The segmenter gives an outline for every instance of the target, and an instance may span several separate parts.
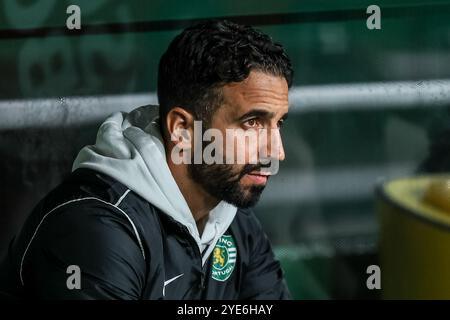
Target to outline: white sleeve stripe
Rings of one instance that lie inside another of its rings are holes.
[[[121,212],[127,218],[131,225],[135,234],[140,247],[141,252],[145,261],[145,255],[144,250],[141,239],[135,225],[129,216],[120,208],[118,206],[123,199],[130,190],[128,188],[127,191],[124,193],[116,204],[113,204],[95,197],[89,197],[71,200],[61,204],[57,206],[45,214],[42,219],[38,225],[29,242],[24,252],[21,260],[19,274],[22,285],[24,285],[23,274],[23,266],[24,260],[28,250],[40,227],[49,214],[61,207],[71,203],[86,200],[96,200],[108,205],[112,206]]]
[[[115,206],[119,206],[121,202],[126,196],[130,191],[130,189],[127,189],[125,192],[114,205]]]

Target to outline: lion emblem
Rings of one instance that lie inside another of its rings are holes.
[[[223,252],[221,248],[216,247],[213,252],[213,257],[214,259],[213,264],[219,264],[222,268],[225,264],[225,258],[223,254]]]

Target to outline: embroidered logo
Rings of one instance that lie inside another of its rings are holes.
[[[226,281],[231,275],[234,269],[236,264],[237,254],[237,249],[233,237],[230,235],[223,235],[218,241],[213,251],[212,274],[212,279],[219,281]]]

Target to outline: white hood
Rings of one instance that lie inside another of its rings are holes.
[[[128,113],[120,112],[111,115],[99,128],[95,145],[85,146],[79,153],[74,162],[72,170],[79,168],[89,168],[105,174],[117,180],[177,221],[185,225],[197,243],[201,252],[207,249],[203,256],[203,264],[205,263],[216,242],[228,228],[235,216],[237,207],[222,201],[210,212],[209,217],[201,237],[190,209],[170,171],[166,161],[165,151],[158,123],[158,106],[142,106]]]

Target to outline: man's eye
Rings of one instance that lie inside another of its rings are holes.
[[[284,124],[284,120],[282,120],[278,121],[278,125],[277,123],[278,127],[278,128],[282,128],[282,127]]]
[[[247,120],[244,124],[248,127],[253,128],[257,126],[258,125],[258,121],[255,119],[251,119]]]

